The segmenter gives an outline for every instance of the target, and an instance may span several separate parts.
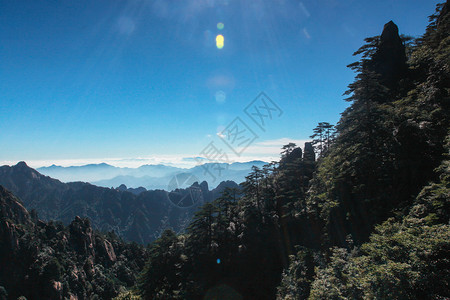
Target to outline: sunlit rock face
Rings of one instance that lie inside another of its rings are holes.
[[[0,216],[1,218],[13,220],[14,222],[28,225],[31,224],[31,219],[29,214],[18,198],[17,198],[10,192],[0,185]]]
[[[73,246],[80,254],[94,256],[94,247],[93,232],[92,228],[88,219],[83,219],[76,215],[75,219],[69,226],[71,237],[71,242]]]
[[[28,212],[24,207],[18,198],[8,191],[2,186],[0,184],[0,241],[4,242],[3,247],[14,252],[19,248],[19,242],[18,238],[20,229],[13,223],[29,225],[32,226],[31,218]],[[0,243],[1,248],[2,243]]]

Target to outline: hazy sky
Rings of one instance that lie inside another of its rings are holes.
[[[280,146],[290,140],[301,142],[307,139],[318,122],[325,121],[336,123],[347,104],[341,96],[355,75],[345,66],[356,60],[351,54],[362,45],[364,38],[380,34],[384,24],[392,20],[398,25],[401,33],[416,36],[423,33],[437,1],[385,0],[378,1],[342,0],[267,1],[199,0],[195,1],[143,0],[106,0],[102,1],[64,0],[42,1],[0,0],[0,164],[25,160],[35,167],[53,163],[69,165],[103,161],[123,165],[164,162],[182,163],[191,161],[190,157],[202,156],[213,148],[227,153],[229,160],[269,159],[277,156]],[[240,140],[238,150],[227,129],[244,128],[249,135]],[[263,90],[270,99],[265,100],[265,109],[261,98],[251,103]],[[219,49],[216,44],[218,34],[224,37],[224,47]],[[252,115],[256,110],[259,106],[261,115]]]

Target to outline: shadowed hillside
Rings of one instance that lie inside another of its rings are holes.
[[[145,248],[136,244],[127,244],[113,234],[101,234],[92,228],[88,219],[84,219],[77,216],[66,226],[59,222],[44,222],[38,219],[35,213],[30,214],[23,206],[20,200],[0,185],[0,298],[15,299],[20,296],[24,296],[28,299],[110,299],[126,288],[131,286],[135,283],[137,274],[141,270],[148,255]]]

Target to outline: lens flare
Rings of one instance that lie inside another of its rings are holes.
[[[224,29],[224,23],[220,22],[217,24],[217,29],[221,30]]]
[[[226,100],[226,93],[224,91],[220,90],[216,92],[215,95],[216,102],[220,104],[225,102]]]
[[[220,34],[216,36],[216,45],[218,49],[222,49],[224,46],[224,39],[223,35],[220,35]]]

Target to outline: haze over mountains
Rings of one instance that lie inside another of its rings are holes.
[[[133,193],[122,186],[116,189],[106,188],[82,182],[64,183],[56,179],[50,178],[27,166],[26,162],[21,162],[14,166],[0,166],[0,184],[20,198],[28,210],[35,210],[43,221],[56,220],[69,224],[77,216],[90,218],[93,228],[106,232],[113,231],[127,240],[146,244],[158,237],[163,230],[170,227],[177,232],[183,231],[189,223],[194,212],[203,204],[217,198],[225,188],[237,188],[238,186],[235,182],[227,181],[222,182],[215,188],[210,191],[207,182],[193,182],[189,187],[176,189],[177,185],[172,192],[161,190],[140,191],[140,193]]]
[[[210,187],[215,187],[222,181],[230,180],[238,183],[243,182],[251,170],[252,166],[262,167],[266,162],[256,160],[251,162],[219,163],[208,163],[190,168],[182,168],[164,165],[160,164],[156,165],[143,165],[137,168],[117,167],[105,163],[97,164],[91,164],[80,166],[73,166],[65,167],[53,165],[48,167],[37,168],[36,170],[42,174],[55,178],[63,182],[71,182],[80,181],[89,183],[104,187],[118,187],[123,184],[130,188],[136,188],[143,187],[147,189],[162,189],[166,190],[170,189],[170,183],[174,176],[182,174],[186,174],[193,175],[197,182],[207,181]],[[178,186],[186,188],[189,184]]]

